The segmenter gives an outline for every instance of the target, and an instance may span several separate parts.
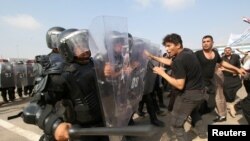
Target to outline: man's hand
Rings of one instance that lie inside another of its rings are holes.
[[[221,71],[225,71],[225,68],[221,66],[222,67],[218,67],[218,70]]]
[[[238,74],[240,74],[242,76],[246,75],[247,73],[245,69],[241,68],[237,70]]]
[[[162,74],[166,73],[165,72],[164,68],[162,67],[154,67],[153,69],[154,73],[158,74],[162,76]]]
[[[71,124],[69,123],[62,123],[60,124],[59,124],[55,131],[54,136],[57,141],[68,141],[69,137],[69,132],[68,131],[70,127],[71,129]]]
[[[112,68],[110,63],[106,63],[104,67],[104,75],[107,76],[111,76],[112,74],[113,73]]]
[[[144,54],[149,58],[152,58],[153,55],[146,50],[144,50]]]
[[[133,68],[129,66],[130,67],[126,67],[125,66],[124,71],[126,75],[130,75],[133,70]]]

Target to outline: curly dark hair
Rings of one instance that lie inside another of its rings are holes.
[[[164,47],[167,42],[175,44],[175,45],[180,44],[181,46],[182,47],[183,47],[183,43],[180,35],[179,35],[175,33],[171,33],[173,34],[169,34],[165,36],[163,40],[162,44]]]

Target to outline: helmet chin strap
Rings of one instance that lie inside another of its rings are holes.
[[[56,53],[60,53],[59,52],[58,48],[53,48],[52,51]]]
[[[75,63],[76,62],[81,64],[85,64],[89,63],[91,55],[91,52],[89,51],[85,51],[87,52],[84,52],[74,56]]]
[[[82,64],[87,64],[91,61],[89,60],[76,60],[77,63]]]
[[[86,64],[90,62],[90,57],[86,58],[80,58],[76,56],[75,55],[75,60],[74,58],[75,62],[76,62],[80,64]]]

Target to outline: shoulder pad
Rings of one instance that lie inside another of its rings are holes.
[[[44,76],[34,87],[34,93],[42,92],[45,88],[47,83],[48,77],[48,75]]]
[[[57,62],[53,64],[46,70],[46,74],[61,74],[64,68],[64,66],[65,64],[61,62]]]
[[[63,69],[67,72],[71,72],[71,73],[76,71],[77,69],[77,65],[72,63],[71,64],[65,65],[65,69]]]

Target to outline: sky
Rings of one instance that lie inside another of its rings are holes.
[[[93,19],[98,16],[114,16],[127,18],[128,30],[133,36],[149,39],[151,41],[160,45],[165,35],[172,33],[178,33],[182,38],[184,47],[195,49],[201,49],[201,40],[203,36],[208,34],[214,37],[215,45],[225,45],[228,41],[231,33],[239,34],[249,27],[250,25],[242,21],[243,16],[250,17],[250,0],[39,0],[2,0],[0,7],[0,57],[5,58],[29,58],[31,59],[40,54],[47,54],[51,51],[47,48],[45,36],[48,29],[54,26],[60,26],[66,28],[73,28],[86,29],[90,26]]]

